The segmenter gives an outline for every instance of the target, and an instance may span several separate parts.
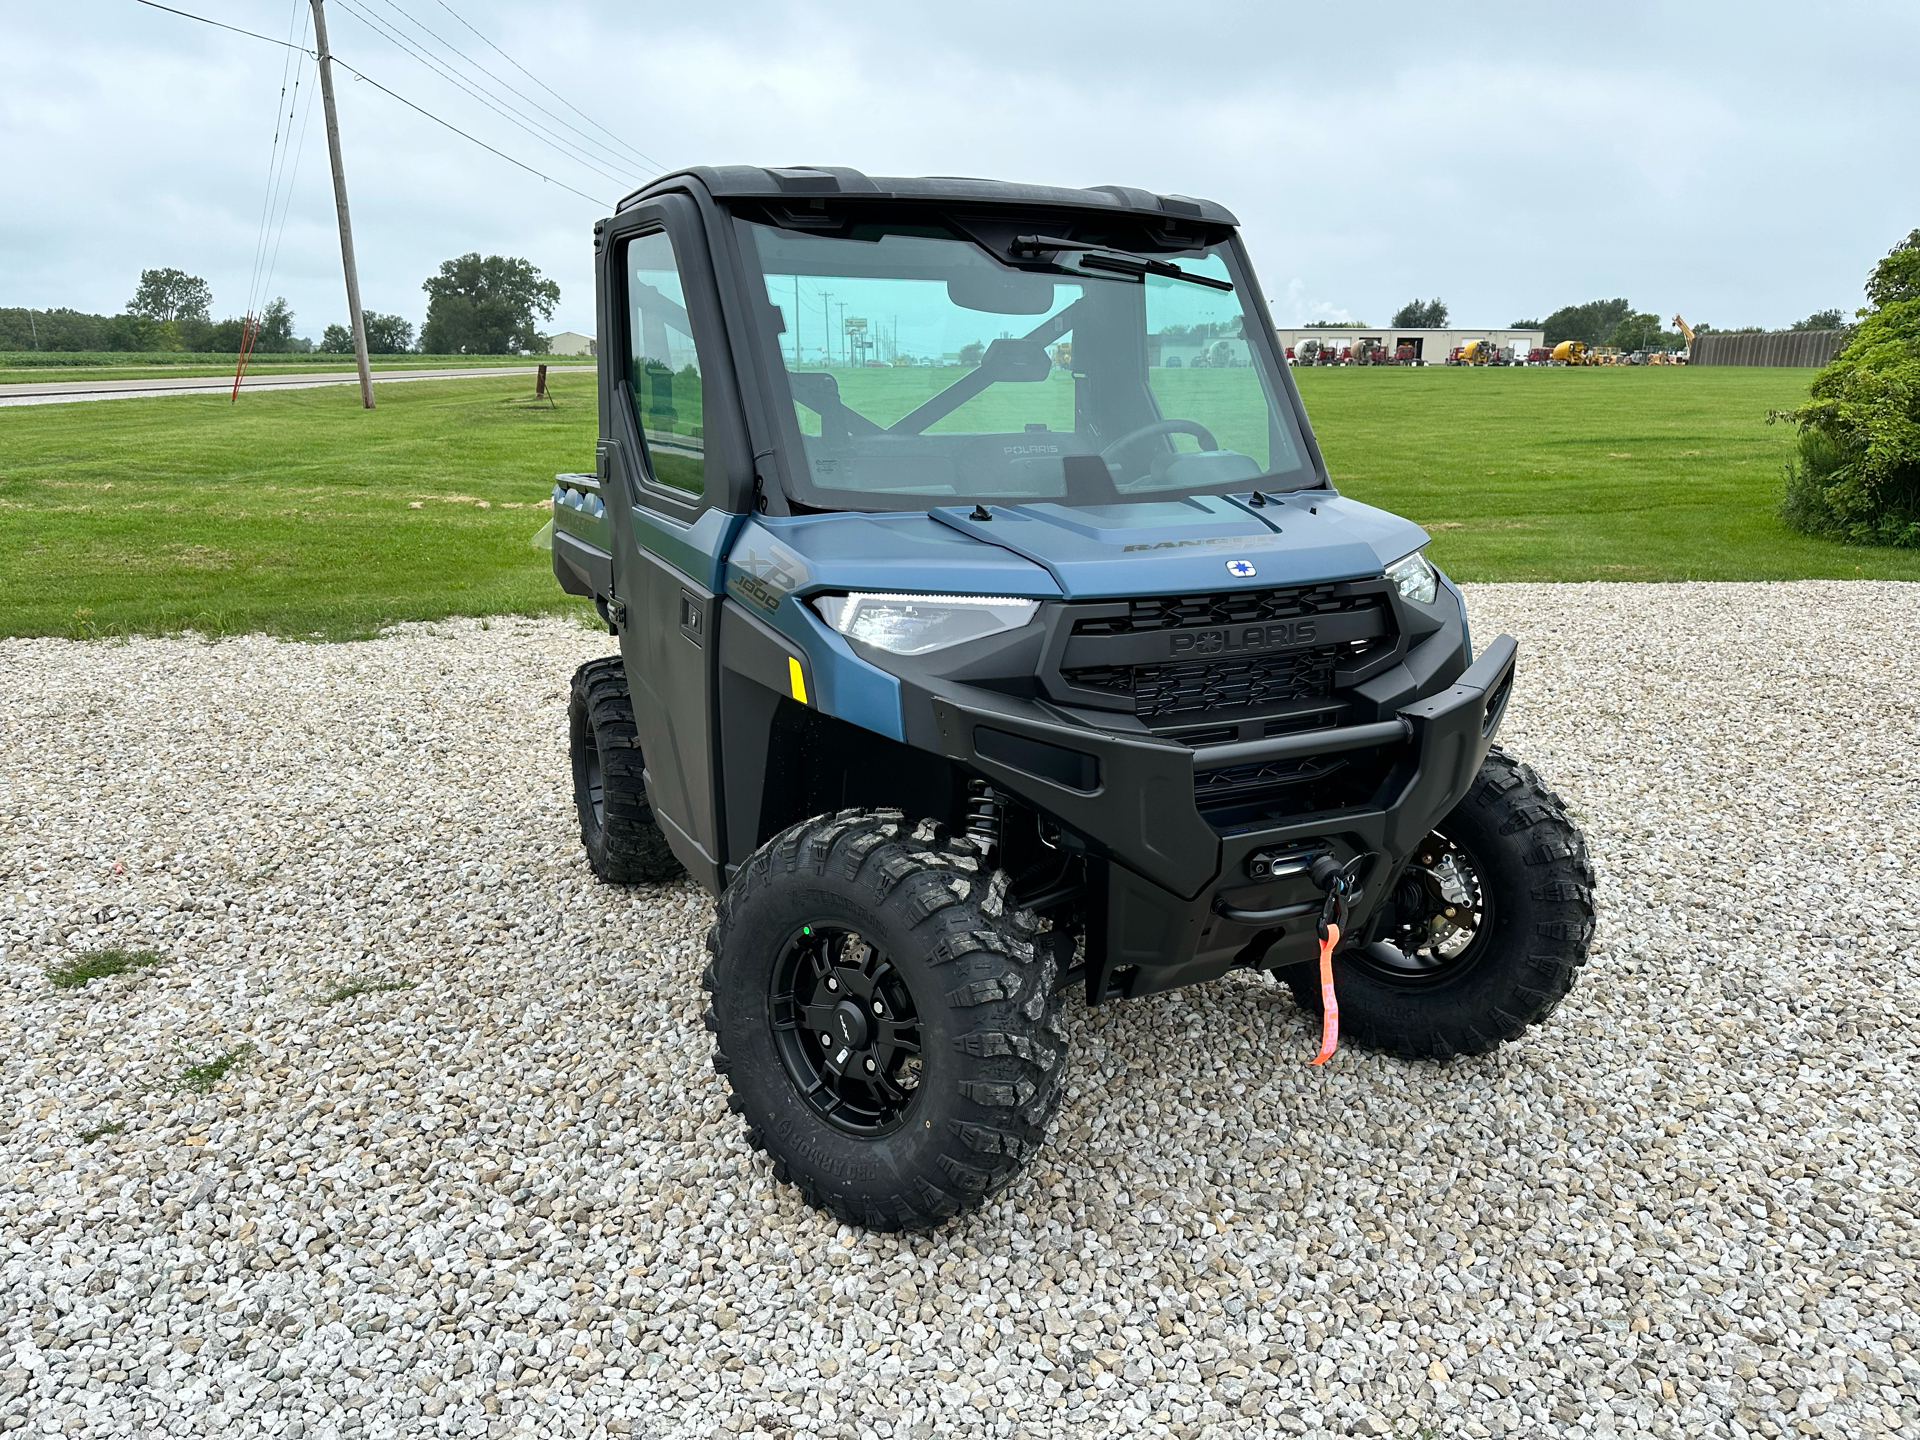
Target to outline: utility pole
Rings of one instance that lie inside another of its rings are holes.
[[[822,300],[823,310],[823,352],[825,368],[831,368],[833,359],[832,344],[831,292],[823,292]]]
[[[364,320],[360,299],[331,68],[331,59],[322,0],[312,0],[318,63],[351,326],[364,408],[371,410],[374,406]]]

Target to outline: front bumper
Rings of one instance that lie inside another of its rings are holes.
[[[1386,721],[1195,749],[1152,736],[1129,736],[1074,723],[1055,709],[960,684],[940,684],[928,696],[942,754],[1053,818],[1085,843],[1101,881],[1089,907],[1089,999],[1149,993],[1209,979],[1239,965],[1283,966],[1312,958],[1320,896],[1303,874],[1256,880],[1248,862],[1262,852],[1321,849],[1354,866],[1359,886],[1350,914],[1349,933],[1360,937],[1412,851],[1469,789],[1497,732],[1510,691],[1518,645],[1503,634],[1446,690],[1402,706]],[[1208,823],[1196,801],[1196,778],[1250,765],[1322,758],[1365,751],[1384,775],[1363,802],[1287,817],[1284,823],[1220,826]]]

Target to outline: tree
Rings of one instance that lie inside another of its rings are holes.
[[[1546,345],[1553,346],[1565,340],[1581,340],[1592,347],[1606,344],[1614,329],[1633,312],[1630,302],[1622,297],[1561,308],[1546,317],[1542,324]]]
[[[1804,319],[1793,323],[1789,328],[1793,331],[1814,331],[1840,329],[1846,324],[1843,311],[1837,308],[1814,311]]]
[[[205,280],[174,268],[142,269],[139,286],[126,308],[129,314],[163,322],[182,320],[207,321],[212,297],[211,288]]]
[[[1812,534],[1849,543],[1920,547],[1920,229],[1915,229],[1876,266],[1865,287],[1869,308],[1861,312],[1838,355],[1813,380],[1807,405],[1768,417],[1797,425],[1796,458],[1787,467],[1787,487],[1780,513],[1789,525]]]
[[[292,330],[294,316],[284,297],[276,297],[264,310],[258,321],[252,345],[253,350],[265,353],[282,353],[294,349]]]
[[[1652,350],[1666,348],[1669,338],[1658,316],[1645,312],[1628,315],[1615,325],[1607,340],[1609,346],[1624,351]]]
[[[369,352],[379,354],[395,354],[410,351],[414,340],[414,326],[400,315],[366,311],[363,315]]]
[[[959,363],[964,366],[978,366],[983,359],[985,347],[981,342],[975,341],[961,347],[958,353]]]
[[[412,323],[400,316],[367,311],[363,314],[369,354],[389,354],[404,353],[412,350],[414,334]],[[317,349],[326,353],[350,353],[354,350],[350,327],[340,325],[327,325]]]
[[[560,299],[560,288],[525,259],[495,255],[484,257],[475,252],[442,263],[438,274],[427,279],[422,287],[430,297],[427,316],[420,338],[422,351],[440,354],[471,353],[545,353],[548,344],[535,328],[535,316],[549,319]]]
[[[1312,329],[1338,329],[1369,328],[1367,322],[1359,320],[1345,321],[1318,320],[1307,322],[1299,328]]]
[[[1542,328],[1542,322],[1537,319],[1522,319],[1511,322],[1509,328],[1516,329],[1537,329]]]
[[[1436,298],[1429,301],[1412,300],[1395,312],[1392,322],[1394,328],[1418,328],[1441,329],[1447,326],[1449,315],[1448,307],[1443,300]]]

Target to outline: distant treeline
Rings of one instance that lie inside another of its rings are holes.
[[[66,308],[47,310],[0,308],[0,351],[186,352],[231,354],[239,352],[243,321],[237,318],[213,321],[192,317],[161,320],[138,314],[97,315]],[[278,316],[270,305],[253,347],[267,353],[306,353],[315,350],[312,340],[292,335],[292,317],[282,306]]]

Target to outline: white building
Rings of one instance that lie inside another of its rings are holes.
[[[576,332],[566,331],[546,337],[549,343],[549,353],[555,355],[580,356],[597,356],[597,342],[593,337]]]
[[[1415,360],[1428,364],[1442,364],[1453,350],[1475,340],[1490,342],[1507,352],[1509,357],[1524,360],[1529,350],[1545,346],[1543,329],[1488,328],[1457,328],[1439,329],[1358,326],[1334,328],[1277,328],[1281,344],[1298,355],[1300,347],[1310,340],[1337,351],[1356,347],[1365,339],[1383,345],[1390,356],[1396,354],[1402,345],[1411,345]]]

